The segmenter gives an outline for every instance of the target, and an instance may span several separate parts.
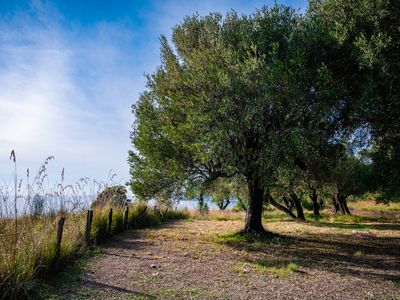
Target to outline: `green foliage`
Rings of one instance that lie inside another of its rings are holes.
[[[217,179],[211,184],[207,190],[207,192],[211,198],[211,200],[215,202],[220,209],[221,210],[225,210],[230,203],[232,199],[235,195],[234,193],[234,189],[231,182],[225,179],[225,180],[221,178]]]
[[[121,185],[115,185],[117,186],[112,186],[108,187],[99,194],[96,199],[92,204],[91,207],[94,208],[98,207],[102,208],[107,206],[112,207],[124,207],[128,204],[127,199],[126,192],[127,194],[126,187]]]
[[[158,215],[151,212],[151,211],[148,206],[144,203],[139,203],[134,206],[133,206],[129,215],[130,225],[134,228],[140,228],[156,226],[156,225],[160,224],[160,220]]]
[[[31,213],[32,215],[37,217],[43,214],[44,210],[44,206],[46,201],[45,197],[38,194],[35,194],[32,200],[31,209]]]
[[[233,11],[225,16],[216,13],[203,17],[197,16],[187,17],[173,29],[171,46],[165,37],[161,37],[161,64],[147,79],[148,88],[133,107],[135,119],[131,136],[133,148],[129,155],[132,191],[141,199],[154,199],[165,202],[191,195],[205,196],[208,192],[218,204],[232,195],[244,200],[243,195],[221,184],[220,178],[227,178],[228,185],[239,177],[242,185],[246,185],[247,207],[253,210],[246,221],[251,229],[261,231],[261,211],[265,195],[269,193],[282,202],[282,196],[311,194],[321,197],[328,193],[338,199],[342,212],[346,213],[346,197],[374,190],[378,191],[386,198],[399,195],[400,142],[398,133],[400,104],[399,48],[400,35],[397,24],[400,8],[398,0],[368,1],[325,0],[311,1],[306,15],[300,16],[292,8],[283,6],[264,7],[249,16],[240,16]],[[361,157],[363,152],[373,149],[367,159]],[[378,175],[371,185],[371,174]]]
[[[92,226],[93,226],[93,234],[94,240],[96,244],[99,244],[107,240],[111,235],[111,234],[108,230],[108,214],[103,211],[99,211],[98,214],[95,215]]]
[[[197,204],[197,210],[202,214],[207,214],[209,211],[209,207],[208,203],[204,201],[202,202],[199,201]]]
[[[368,146],[373,148],[371,159],[374,179],[371,189],[379,190],[384,198],[389,199],[396,197],[400,194],[398,183],[400,179],[399,171],[400,161],[400,153],[398,129],[400,125],[398,115],[400,108],[400,78],[399,71],[400,63],[398,58],[400,46],[400,34],[397,23],[400,13],[400,3],[394,0],[368,1],[325,0],[327,1],[316,1],[310,6],[309,15],[318,26],[323,34],[329,36],[336,47],[330,49],[330,55],[325,60],[335,72],[335,77],[343,79],[343,106],[348,112],[348,117],[344,120],[348,127],[357,128],[359,146]]]
[[[115,234],[116,234],[120,233],[124,231],[124,222],[123,217],[124,219],[124,214],[122,209],[118,209],[114,211],[113,212],[112,229],[112,233]]]
[[[313,208],[312,204],[310,200],[306,198],[303,198],[301,202],[302,206],[307,210],[311,210],[309,211],[313,210]]]

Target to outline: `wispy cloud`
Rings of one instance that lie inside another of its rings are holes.
[[[140,87],[132,69],[135,62],[120,48],[123,44],[132,43],[135,33],[128,30],[120,24],[100,23],[92,28],[80,28],[77,24],[67,25],[65,20],[51,7],[39,2],[33,2],[29,11],[19,12],[0,21],[0,168],[0,178],[7,178],[9,167],[8,154],[11,149],[15,149],[23,166],[36,168],[45,157],[50,154],[56,157],[55,167],[65,166],[74,176],[84,176],[105,177],[109,169],[115,169],[123,178],[127,176],[126,156],[129,145],[128,137],[131,119],[130,106],[136,99]]]

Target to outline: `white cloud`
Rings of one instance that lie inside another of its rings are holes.
[[[197,12],[202,15],[215,11],[226,12],[233,8],[242,13],[250,13],[264,4],[264,0],[234,1],[223,0],[219,1],[208,0],[193,2],[183,0],[155,2],[150,10],[135,13],[141,14],[142,22],[137,29],[129,20],[110,22],[103,21],[90,25],[83,26],[76,21],[67,20],[48,2],[33,0],[30,9],[17,11],[10,15],[0,16],[0,180],[10,180],[12,173],[12,166],[8,158],[11,150],[16,150],[20,174],[26,168],[37,169],[46,156],[54,155],[56,159],[49,165],[58,180],[61,169],[65,166],[67,179],[72,180],[85,176],[104,180],[111,168],[124,179],[128,180],[127,152],[130,148],[129,132],[132,121],[131,107],[145,87],[144,73],[151,73],[159,62],[159,35],[164,34],[170,36],[172,27],[182,20],[184,16]]]
[[[0,179],[9,179],[12,171],[8,157],[12,148],[16,150],[19,167],[38,168],[43,159],[50,154],[57,158],[52,164],[57,175],[64,166],[71,179],[87,176],[104,179],[111,168],[127,179],[128,168],[126,162],[129,141],[128,137],[131,120],[130,106],[135,100],[139,86],[135,81],[134,74],[131,70],[133,62],[119,47],[119,43],[130,42],[134,34],[116,24],[100,24],[94,28],[80,28],[76,24],[67,29],[64,22],[51,7],[45,6],[40,2],[33,2],[32,11],[24,13],[19,12],[0,23]]]

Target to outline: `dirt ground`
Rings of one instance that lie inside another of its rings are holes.
[[[76,283],[60,289],[57,298],[72,299],[400,299],[400,223],[354,225],[341,223],[280,221],[265,223],[267,229],[281,236],[271,241],[248,237],[239,237],[232,233],[242,228],[243,220],[200,220],[196,220],[169,222],[157,228],[127,232],[102,247],[101,253],[90,259]]]

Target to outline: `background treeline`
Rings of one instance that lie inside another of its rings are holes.
[[[400,2],[393,0],[350,1],[344,0],[310,1],[306,14],[300,14],[290,7],[276,5],[272,8],[264,7],[247,17],[231,11],[225,16],[215,13],[202,17],[196,15],[186,18],[173,28],[171,44],[165,37],[161,37],[161,64],[147,79],[147,88],[133,107],[135,118],[131,138],[134,149],[129,156],[132,189],[139,198],[148,199],[153,198],[165,203],[177,199],[197,197],[201,207],[204,197],[210,194],[223,208],[230,197],[236,197],[247,212],[244,231],[264,232],[261,220],[263,206],[268,203],[296,218],[304,218],[303,207],[306,199],[311,203],[314,212],[317,216],[322,205],[331,205],[336,212],[350,214],[346,201],[351,196],[359,196],[370,191],[379,201],[395,201],[400,195],[400,103],[399,94],[400,34],[398,23],[400,16]]]

